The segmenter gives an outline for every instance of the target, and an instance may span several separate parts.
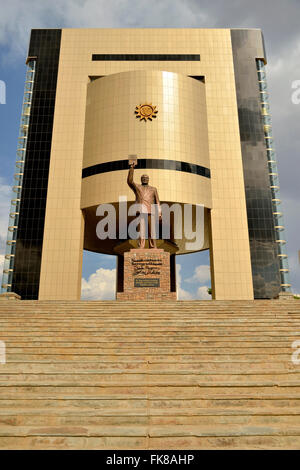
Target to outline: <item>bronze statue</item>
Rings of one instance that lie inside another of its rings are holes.
[[[136,198],[135,202],[142,205],[140,231],[139,248],[143,249],[145,246],[146,231],[145,228],[145,218],[149,219],[148,220],[148,232],[149,248],[157,248],[156,243],[156,239],[151,237],[151,204],[157,204],[158,206],[159,218],[161,218],[161,208],[157,190],[155,187],[149,186],[149,176],[145,174],[141,176],[141,184],[136,184],[133,180],[135,162],[130,163],[130,167],[127,180],[128,185],[132,189],[135,194]]]

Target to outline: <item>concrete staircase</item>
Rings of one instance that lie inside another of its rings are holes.
[[[6,364],[0,364],[0,449],[300,449],[300,366],[291,361],[293,340],[300,340],[300,301],[243,301],[135,302],[77,302],[13,301],[0,301],[0,339],[6,343]]]

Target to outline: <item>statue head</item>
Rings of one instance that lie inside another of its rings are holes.
[[[148,185],[149,181],[149,176],[145,174],[144,173],[141,177],[141,181],[142,185]]]

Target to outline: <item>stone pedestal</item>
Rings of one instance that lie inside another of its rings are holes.
[[[170,253],[160,249],[132,249],[125,253],[122,267],[123,271],[123,279],[122,286],[118,288],[117,295],[117,300],[170,300],[176,300],[177,298],[174,281],[172,283],[172,276],[175,280],[175,266],[170,264]]]

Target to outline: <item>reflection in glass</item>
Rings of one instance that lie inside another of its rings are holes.
[[[274,149],[270,150],[267,150],[269,173],[270,186],[272,195],[272,201],[275,233],[278,249],[278,256],[280,268],[281,286],[282,291],[290,291],[289,275],[288,260],[285,246],[286,244],[284,230],[283,216],[279,209],[280,199],[279,193],[280,191],[277,169],[276,155]],[[271,118],[270,114],[267,93],[267,87],[265,67],[264,62],[258,58],[256,62],[258,76],[261,101],[262,116],[264,127],[265,140],[267,149],[272,148],[273,146]]]

